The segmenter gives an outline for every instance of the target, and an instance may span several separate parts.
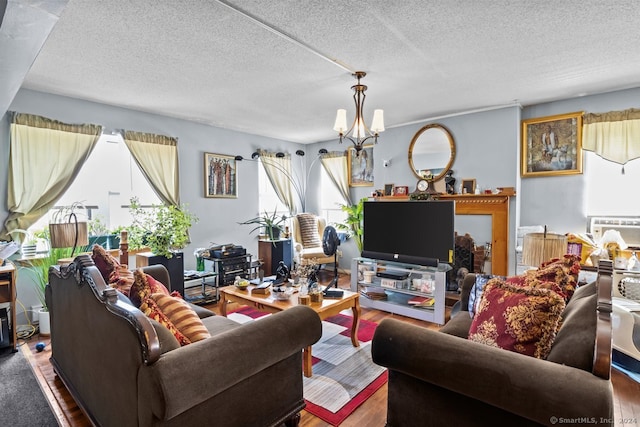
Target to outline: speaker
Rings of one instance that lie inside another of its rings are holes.
[[[433,258],[413,256],[404,255],[387,253],[363,250],[361,254],[363,258],[380,259],[378,260],[395,261],[400,263],[404,263],[424,266],[437,267],[439,260]]]
[[[152,265],[160,264],[166,267],[170,275],[171,286],[170,292],[177,291],[184,297],[184,255],[181,251],[177,253],[173,253],[173,258],[167,258],[163,256],[155,255],[148,257],[148,264]]]
[[[0,348],[7,347],[11,345],[10,341],[9,324],[8,313],[6,308],[0,308]]]

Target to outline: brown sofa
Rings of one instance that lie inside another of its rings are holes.
[[[387,426],[438,426],[445,425],[484,426],[507,425],[528,426],[549,425],[613,425],[613,392],[610,377],[611,345],[611,325],[609,319],[611,308],[611,265],[601,267],[597,282],[579,287],[562,313],[562,323],[549,354],[545,360],[466,340],[472,320],[467,310],[469,293],[475,280],[475,274],[469,274],[464,280],[461,298],[461,309],[439,332],[393,319],[384,319],[377,328],[372,343],[372,355],[374,362],[389,369]]]
[[[213,425],[236,426],[256,426],[297,425],[299,413],[305,406],[302,388],[302,349],[315,343],[322,334],[321,321],[316,313],[308,307],[295,307],[262,320],[242,325],[201,308],[198,312],[211,337],[181,347],[173,335],[163,326],[147,317],[107,284],[89,256],[81,254],[68,266],[50,268],[50,287],[47,294],[51,315],[52,364],[78,404],[96,426],[196,426]],[[155,267],[144,271],[160,272],[166,269]],[[155,277],[161,281],[168,277]]]

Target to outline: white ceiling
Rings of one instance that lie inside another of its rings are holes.
[[[335,139],[333,128],[336,108],[347,108],[349,118],[353,116],[351,71],[364,70],[369,74],[361,82],[369,86],[365,115],[370,122],[373,108],[384,108],[387,128],[444,115],[516,104],[525,105],[640,86],[640,7],[637,0],[350,0],[191,0],[70,0],[21,84],[25,88],[130,108],[301,143]]]

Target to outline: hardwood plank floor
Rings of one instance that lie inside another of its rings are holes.
[[[64,427],[86,427],[92,424],[78,407],[60,380],[55,374],[49,360],[51,353],[48,337],[33,337],[21,346],[21,350],[30,362],[33,368],[37,379],[60,425]],[[640,427],[640,383],[636,382],[623,373],[612,369],[612,380],[614,391],[615,427]],[[385,426],[387,394],[387,384],[381,388],[342,423],[342,427],[380,427]],[[362,308],[362,318],[377,323],[386,318],[393,317],[425,328],[438,329],[438,325],[375,310]],[[307,412],[302,410],[300,426],[305,427],[327,427],[329,424]],[[340,288],[349,288],[349,276],[342,274],[339,283]],[[39,353],[35,351],[35,344],[41,340],[47,344],[45,350]],[[323,272],[319,279],[323,283],[327,283],[331,278],[331,273]],[[213,304],[206,307],[219,314],[218,305]],[[447,320],[449,315],[449,310],[447,310]]]

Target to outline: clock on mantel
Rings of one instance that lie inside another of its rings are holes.
[[[439,193],[435,189],[433,182],[433,180],[421,178],[417,182],[415,191],[410,194],[409,197],[410,200],[428,200],[432,199],[434,195]]]

